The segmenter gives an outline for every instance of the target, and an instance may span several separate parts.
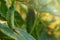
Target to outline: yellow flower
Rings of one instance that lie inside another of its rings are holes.
[[[55,29],[57,25],[57,23],[55,22],[51,23],[48,25],[49,30],[50,29]]]
[[[44,21],[51,21],[53,17],[50,13],[46,12],[43,12],[39,15],[41,15],[41,19]]]

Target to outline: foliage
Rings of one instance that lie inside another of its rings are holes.
[[[49,1],[47,0],[0,0],[0,39],[3,40],[59,40],[60,34],[60,24],[59,26],[60,22],[60,17],[59,19],[60,15],[59,13],[60,13],[59,10],[60,12],[60,6],[58,5],[60,5],[58,1],[60,0],[52,0],[54,1],[50,0]]]

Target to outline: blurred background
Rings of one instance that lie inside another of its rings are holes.
[[[60,40],[60,0],[1,0],[0,3],[0,32],[1,32],[0,35],[0,39],[3,40],[14,40],[12,39],[18,40]],[[11,30],[15,28],[15,27],[19,28],[23,30],[25,30],[23,31],[29,33],[27,34],[23,33],[22,35],[26,34],[25,35],[24,37],[27,38],[29,38],[25,36],[28,35],[28,34],[34,37],[34,39],[30,38],[32,39],[25,39],[21,38],[23,39],[18,39],[18,38],[16,35],[17,39],[13,38],[15,37],[13,36],[12,37],[10,36],[9,35],[12,35],[13,34],[14,35],[13,33],[13,32],[17,32],[16,31],[11,32],[12,33],[11,34],[10,33],[9,31],[8,33],[7,30],[11,31],[9,30]],[[4,25],[10,27],[8,28],[5,29],[3,26]],[[2,30],[6,30],[5,31],[1,31]],[[4,35],[8,34],[7,36]],[[7,37],[8,35],[9,36],[9,37]]]

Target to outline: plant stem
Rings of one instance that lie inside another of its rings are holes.
[[[8,11],[8,16],[7,14],[8,18],[7,16],[8,20],[7,18],[8,22],[8,26],[9,25],[11,29],[12,29],[16,28],[14,26],[14,11],[15,13],[14,6],[14,1]]]

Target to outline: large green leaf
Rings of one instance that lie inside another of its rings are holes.
[[[0,31],[0,39],[3,40],[3,39],[6,40],[15,40],[11,38],[4,34]]]
[[[19,28],[15,28],[16,32],[15,32],[9,28],[6,23],[0,23],[0,30],[2,33],[15,40],[35,40],[34,38],[26,32],[25,32],[22,29],[19,29]],[[17,33],[16,33],[17,32]]]

